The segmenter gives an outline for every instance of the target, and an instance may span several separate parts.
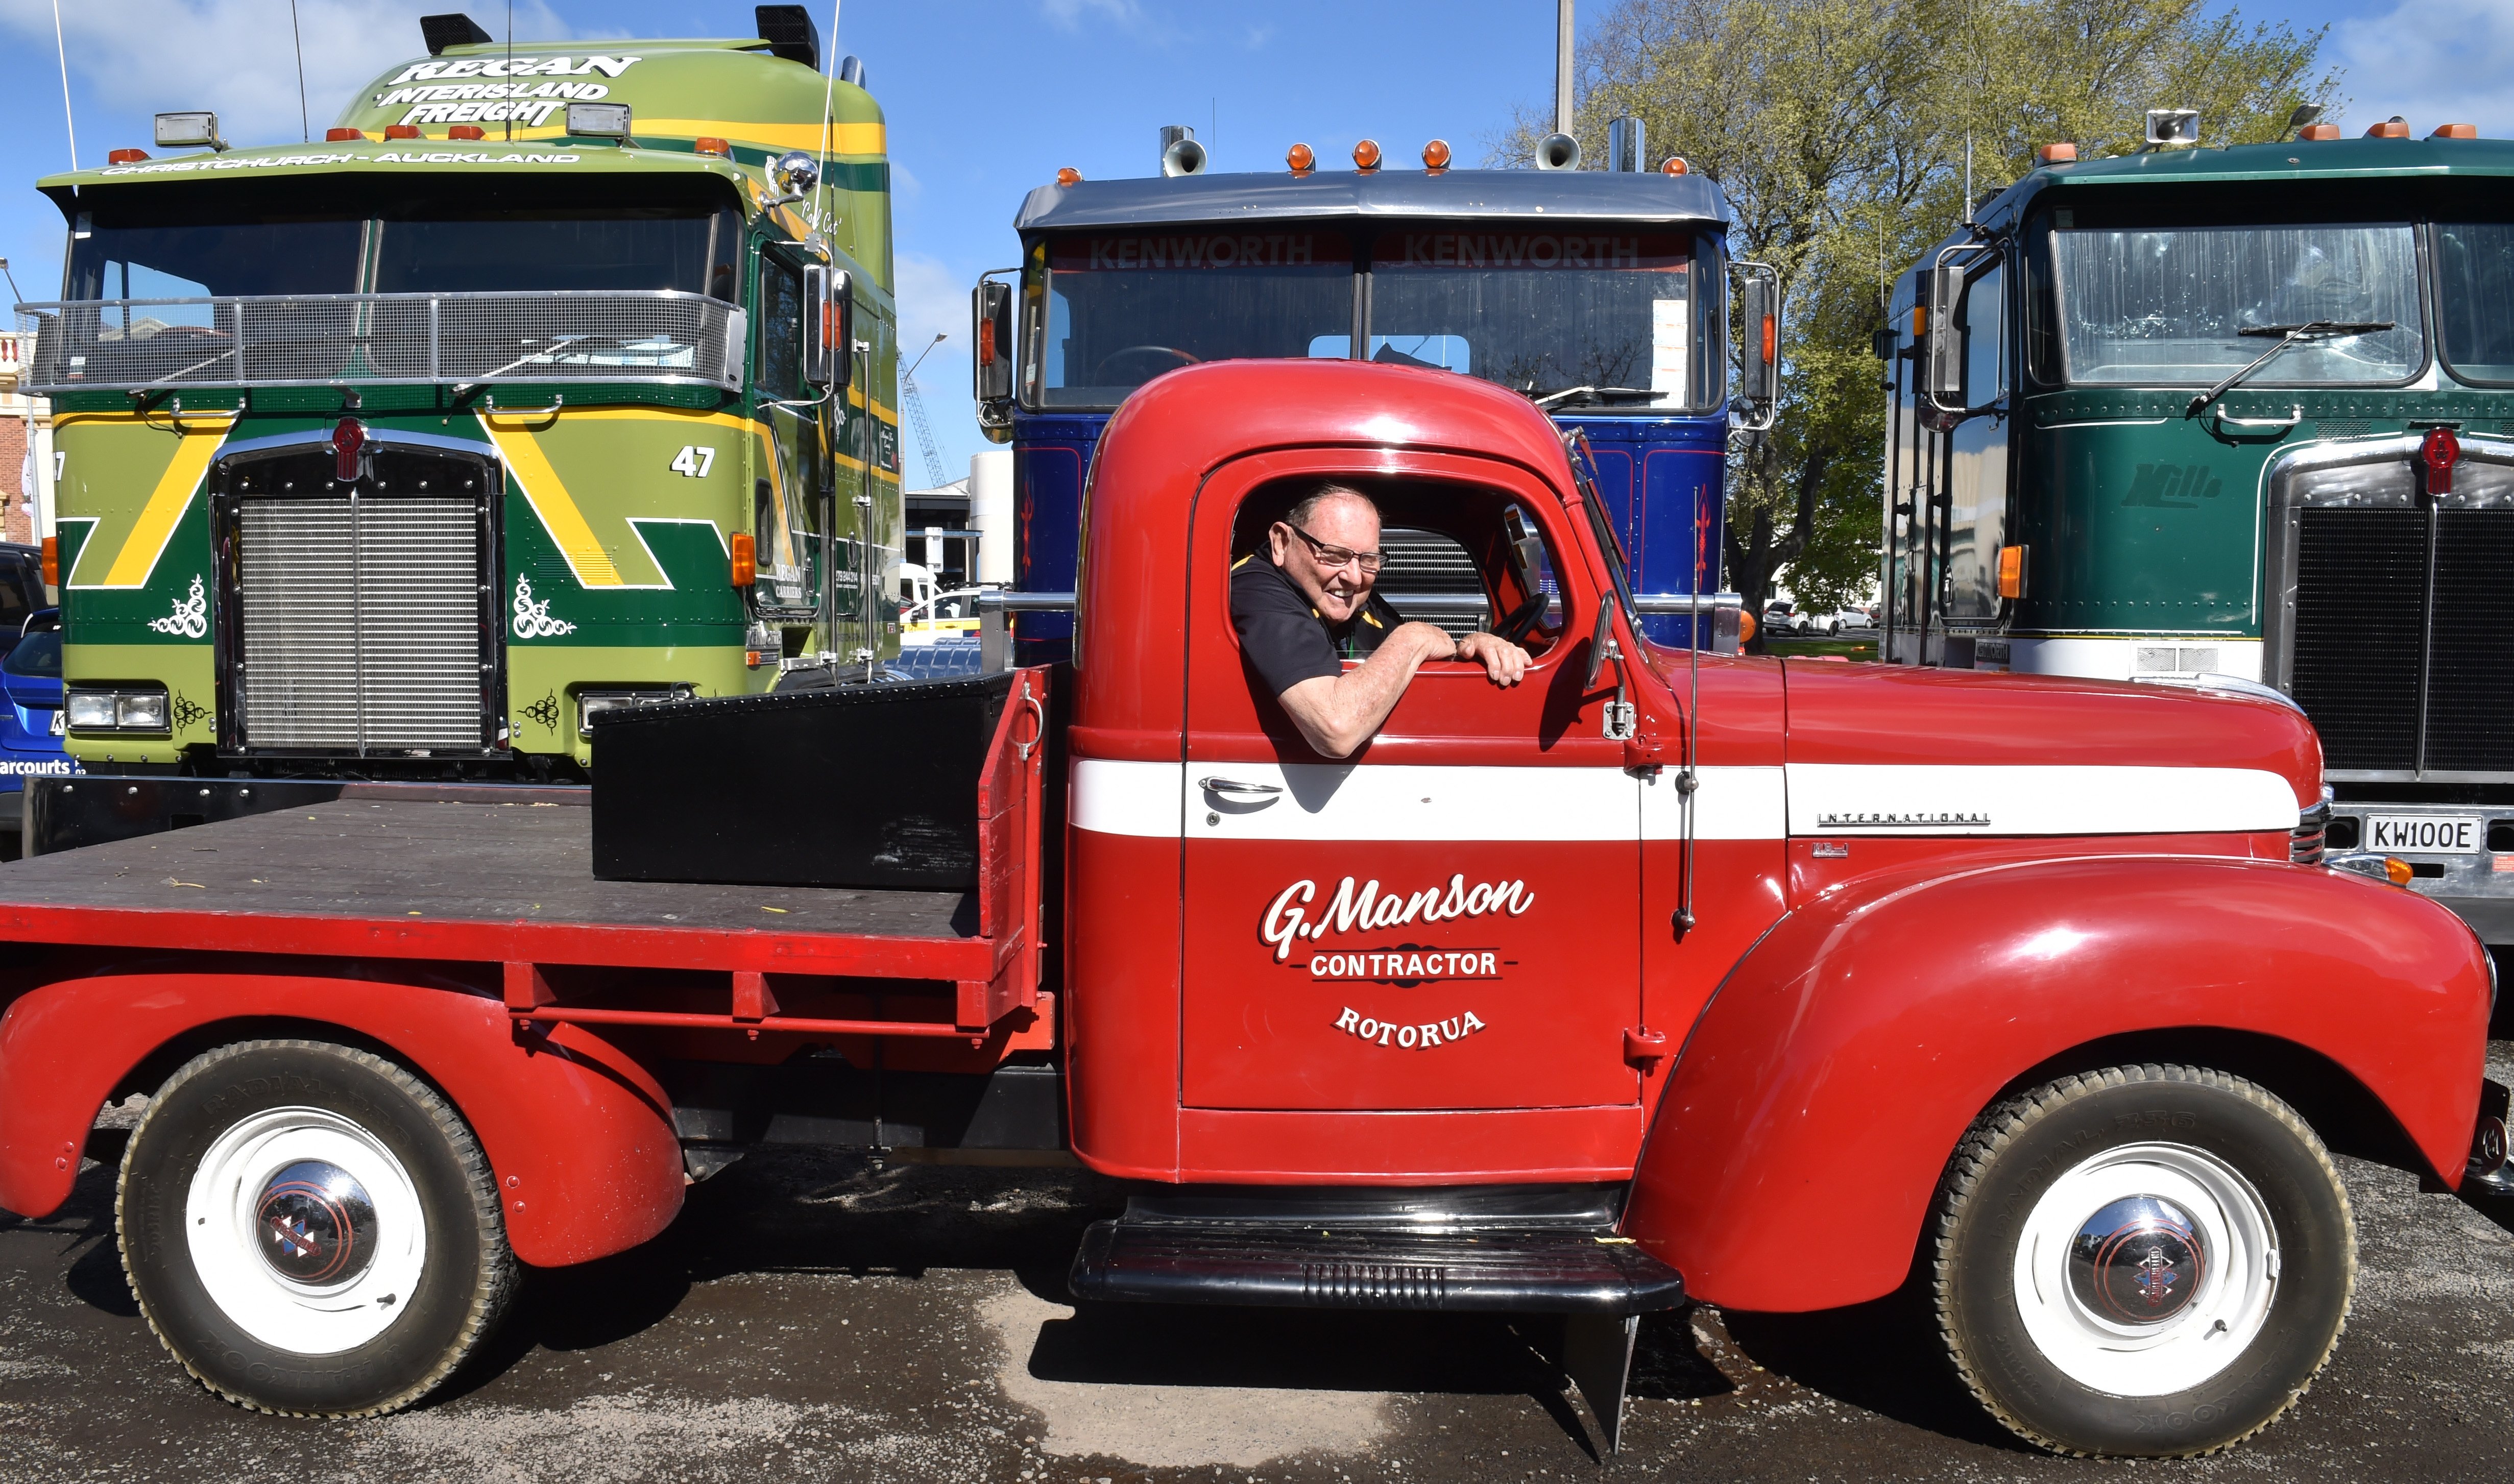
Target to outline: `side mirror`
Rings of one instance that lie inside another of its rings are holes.
[[[842,393],[850,384],[852,365],[852,287],[850,274],[824,266],[808,265],[804,268],[803,360],[804,378],[814,387]]]
[[[1776,280],[1760,274],[1744,280],[1742,300],[1742,373],[1740,394],[1760,419],[1777,402],[1779,387],[1778,342],[1779,337],[1779,306]]]
[[[1587,671],[1582,688],[1584,696],[1594,691],[1604,663],[1610,659],[1621,660],[1614,643],[1612,628],[1613,599],[1602,598],[1599,619],[1592,637]]]
[[[982,404],[1009,402],[1013,395],[1014,381],[1013,370],[1014,336],[1012,318],[1013,294],[1010,284],[990,280],[979,282],[972,294],[973,384],[974,399]]]
[[[1942,265],[1923,270],[1921,283],[1926,307],[1924,395],[1943,408],[1960,407],[1964,393],[1965,354],[1957,317],[1965,287],[1965,273],[1961,266]]]

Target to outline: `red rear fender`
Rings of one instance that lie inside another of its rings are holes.
[[[678,1211],[685,1183],[668,1097],[642,1067],[583,1026],[558,1025],[519,1041],[497,999],[441,988],[361,980],[252,975],[138,974],[65,980],[24,994],[0,1017],[0,1207],[28,1216],[47,1216],[68,1196],[89,1128],[110,1090],[159,1049],[219,1023],[283,1021],[335,1027],[381,1046],[442,1090],[471,1126],[492,1165],[505,1204],[509,1241],[521,1261],[544,1266],[585,1262],[632,1247],[660,1231]],[[245,1028],[238,1040],[268,1033]]]
[[[2425,898],[2332,870],[2228,859],[2107,857],[1995,867],[1931,880],[1905,876],[1846,884],[1782,920],[1730,973],[1682,1049],[1642,1157],[1624,1229],[1684,1273],[1690,1294],[1741,1309],[1804,1310],[1868,1301],[1901,1284],[1944,1165],[1971,1121],[2017,1076],[2102,1037],[2183,1029],[2240,1032],[2299,1045],[2335,1063],[2388,1108],[2441,1179],[2457,1183],[2475,1118],[2491,996],[2486,952],[2459,920]]]

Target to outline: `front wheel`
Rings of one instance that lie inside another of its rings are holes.
[[[126,1148],[116,1201],[120,1248],[133,1294],[162,1344],[201,1383],[239,1405],[287,1415],[364,1416],[407,1407],[442,1382],[493,1326],[514,1289],[515,1270],[488,1164],[469,1129],[442,1098],[400,1066],[364,1051],[310,1041],[257,1041],[218,1048],[185,1063],[155,1096]]]
[[[2349,1307],[2355,1273],[2354,1227],[2345,1190],[2321,1143],[2287,1104],[2251,1083],[2207,1069],[2144,1064],[2062,1078],[1990,1110],[1961,1144],[1942,1191],[1933,1269],[1939,1329],[1960,1372],[1980,1402],[2019,1436],[2061,1453],[2124,1457],[2183,1457],[2222,1450],[2265,1426],[2299,1399],[2334,1347]]]

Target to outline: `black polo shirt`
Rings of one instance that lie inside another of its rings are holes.
[[[1246,664],[1274,697],[1306,680],[1339,676],[1343,660],[1366,658],[1404,620],[1374,590],[1359,610],[1343,624],[1329,624],[1273,561],[1259,554],[1242,558],[1232,570],[1231,612]]]

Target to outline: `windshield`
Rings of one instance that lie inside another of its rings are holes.
[[[1247,357],[1304,357],[1322,337],[1350,337],[1353,321],[1352,251],[1343,235],[1323,232],[1191,233],[1062,238],[1046,256],[1043,305],[1033,297],[1029,399],[1034,407],[1108,407],[1161,372],[1209,360]]]
[[[2414,375],[2425,360],[2413,228],[2407,224],[2108,229],[2073,230],[2063,210],[2050,236],[2066,381],[2074,384],[2208,385],[2246,366],[2274,345],[2283,330],[2316,321],[2391,323],[2389,330],[2302,341],[2284,350],[2250,379],[2252,385],[2397,382]]]
[[[736,212],[700,206],[545,208],[462,211],[440,203],[377,219],[359,217],[203,220],[176,222],[85,219],[85,236],[73,232],[66,290],[71,300],[133,300],[385,293],[549,292],[577,290],[675,290],[735,300],[742,226]],[[168,324],[210,323],[206,307],[150,315]]]
[[[60,678],[62,672],[61,636],[58,631],[45,631],[27,635],[16,643],[0,661],[0,668],[11,674],[33,678]]]
[[[2439,223],[2435,228],[2440,339],[2446,362],[2460,380],[2498,384],[2514,383],[2514,225],[2502,223]]]
[[[510,211],[461,217],[439,216],[379,222],[372,291],[379,293],[444,293],[516,291],[679,291],[734,301],[741,224],[733,211],[595,208],[569,212]]]
[[[1718,330],[1711,316],[1695,314],[1695,242],[1691,234],[1645,234],[1612,231],[1553,233],[1444,228],[1389,232],[1378,238],[1371,258],[1369,360],[1445,368],[1540,395],[1575,387],[1629,388],[1652,393],[1621,404],[1665,410],[1717,405],[1723,358],[1709,352]],[[1329,353],[1343,353],[1347,341],[1340,336]]]
[[[73,235],[65,293],[70,300],[139,300],[247,296],[344,294],[357,292],[363,222],[356,219],[297,219],[193,221],[177,224],[113,224],[90,221],[86,236]]]

